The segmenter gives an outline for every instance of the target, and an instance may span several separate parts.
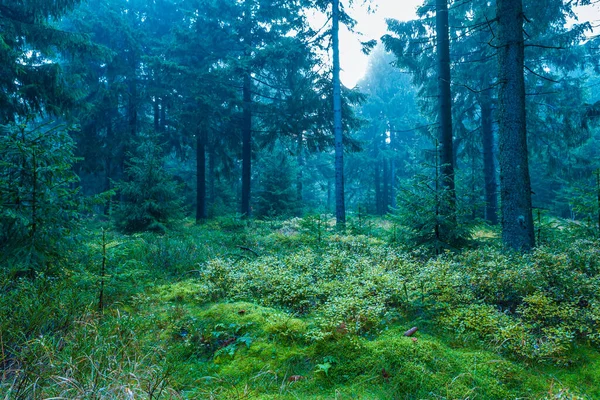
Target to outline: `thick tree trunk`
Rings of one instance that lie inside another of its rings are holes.
[[[439,133],[442,183],[444,188],[450,191],[450,197],[449,212],[453,213],[455,205],[454,160],[453,149],[452,108],[450,62],[448,9],[447,0],[436,0],[436,25],[437,47],[438,74],[439,118],[440,132]]]
[[[206,195],[206,131],[204,128],[200,128],[196,134],[196,147],[197,164],[196,168],[197,178],[197,194],[196,217],[196,223],[200,223],[207,218]]]
[[[481,117],[482,142],[483,146],[484,175],[485,204],[485,218],[490,224],[495,225],[498,223],[497,197],[497,189],[496,166],[494,150],[493,115],[491,100],[489,94],[483,94],[480,99]]]
[[[519,250],[528,250],[535,246],[527,144],[524,69],[523,7],[522,0],[498,0],[497,5],[499,52],[499,81],[500,85],[499,96],[499,154],[502,218],[502,240],[508,247]]]
[[[339,32],[340,9],[339,0],[332,0],[332,35],[333,57],[333,103],[335,150],[335,190],[336,212],[336,225],[340,228],[344,229],[346,220],[345,209],[344,186],[343,140],[342,117],[341,85],[340,78]]]
[[[251,154],[252,126],[252,121],[251,104],[252,100],[251,89],[251,77],[249,73],[245,73],[243,80],[243,110],[242,133],[242,199],[241,212],[244,217],[251,217],[250,197],[251,191]]]

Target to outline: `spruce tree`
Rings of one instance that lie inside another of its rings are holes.
[[[1,263],[11,260],[14,267],[25,267],[35,271],[47,271],[64,257],[81,212],[84,211],[76,186],[79,178],[73,172],[73,164],[77,161],[74,155],[74,144],[65,126],[52,123],[36,124],[32,122],[27,124],[9,124],[0,128],[0,153],[2,157],[0,161],[0,246],[3,250],[0,259]]]
[[[165,159],[162,149],[155,136],[142,136],[139,143],[127,162],[125,172],[125,180],[118,183],[116,187],[119,191],[122,199],[114,215],[116,227],[125,232],[155,231],[161,233],[165,232],[169,223],[183,216],[180,189],[173,176],[165,167]]]
[[[4,124],[19,117],[44,112],[57,114],[67,110],[74,105],[78,92],[75,88],[65,89],[66,78],[61,72],[61,68],[57,60],[58,56],[57,51],[68,51],[72,53],[79,53],[85,50],[89,50],[87,38],[82,35],[62,31],[54,26],[57,20],[80,3],[80,0],[59,0],[55,1],[35,0],[3,2],[0,6],[0,28],[2,32],[0,40],[0,58],[2,62],[0,66],[0,124]]]

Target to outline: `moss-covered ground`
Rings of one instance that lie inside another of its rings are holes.
[[[163,236],[149,234],[126,236],[110,233],[105,244],[96,228],[88,231],[81,249],[68,257],[72,265],[56,276],[39,276],[34,280],[2,276],[0,398],[108,399],[167,398],[212,399],[600,399],[599,305],[599,242],[574,238],[560,248],[555,243],[528,255],[507,254],[495,245],[492,231],[477,234],[486,239],[459,253],[434,256],[401,248],[390,239],[390,232],[377,223],[342,235],[304,220],[249,224],[232,218],[197,227],[187,226]],[[107,250],[107,275],[99,277],[103,244]],[[104,310],[98,311],[99,287],[104,279]],[[419,328],[413,336],[403,336],[411,327]]]

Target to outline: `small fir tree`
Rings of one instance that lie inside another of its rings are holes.
[[[433,165],[424,164],[422,170],[417,172],[413,177],[405,181],[400,187],[397,199],[398,206],[391,214],[391,218],[400,231],[396,233],[399,240],[412,247],[424,247],[438,254],[447,249],[451,250],[463,247],[468,243],[470,232],[464,217],[466,213],[460,203],[455,203],[456,199],[451,192],[451,189],[442,184],[442,178],[438,147],[436,146]]]
[[[283,154],[267,157],[265,169],[262,179],[262,189],[259,194],[257,201],[257,208],[256,213],[258,217],[271,217],[289,215],[293,215],[298,207],[296,192],[292,179],[295,175],[287,157]]]
[[[121,197],[121,201],[115,214],[115,222],[118,229],[124,232],[132,232],[149,231],[164,232],[169,221],[183,217],[182,202],[179,187],[174,179],[172,174],[164,168],[165,158],[161,147],[154,137],[144,137],[130,158],[125,169],[127,180],[120,182],[116,185]]]
[[[13,267],[49,272],[50,267],[66,253],[67,247],[72,240],[72,233],[78,219],[79,212],[83,211],[77,188],[78,178],[73,171],[72,166],[76,159],[73,154],[74,143],[64,126],[49,123],[38,126],[24,123],[19,125],[13,124],[0,126],[0,153],[2,157],[0,161],[0,246],[3,250],[0,257],[0,262],[4,263],[10,260]]]

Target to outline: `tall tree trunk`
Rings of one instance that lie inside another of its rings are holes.
[[[216,197],[215,189],[216,169],[215,171],[216,163],[216,157],[215,144],[213,139],[209,147],[209,160],[208,165],[209,171],[208,169],[209,178],[208,176],[209,182],[209,202],[212,208],[214,206]]]
[[[377,215],[382,215],[382,203],[381,188],[380,169],[380,165],[379,161],[378,161],[374,163],[374,173],[375,193],[376,211]]]
[[[241,212],[244,217],[251,217],[250,199],[251,189],[251,150],[252,128],[252,121],[251,104],[252,100],[251,89],[251,77],[248,72],[244,74],[243,81],[243,110],[242,133],[242,201]]]
[[[336,225],[342,229],[345,227],[346,220],[345,209],[344,186],[343,139],[342,116],[341,86],[340,77],[339,31],[340,13],[340,9],[339,0],[332,0],[332,35],[333,57],[333,101],[335,152],[335,191],[336,213]]]
[[[390,127],[390,147],[392,156],[390,163],[391,163],[390,170],[390,204],[392,208],[396,208],[397,204],[396,203],[397,199],[396,198],[396,173],[397,175],[396,168],[397,170],[396,163],[396,134],[394,131],[394,127]]]
[[[449,208],[448,212],[453,213],[455,206],[454,160],[453,151],[452,105],[451,88],[449,27],[448,16],[448,7],[447,0],[436,0],[436,25],[437,47],[438,75],[439,115],[439,122],[440,128],[439,132],[441,171],[442,184],[444,188],[450,191]]]
[[[330,178],[328,176],[327,181],[327,208],[328,212],[330,212],[332,208],[332,183]]]
[[[197,176],[197,194],[196,217],[196,223],[200,223],[207,218],[206,195],[206,129],[202,126],[196,134],[196,152],[197,164],[196,168]]]
[[[381,215],[385,215],[388,211],[389,203],[389,180],[388,161],[385,157],[382,159],[383,169],[383,176],[382,199],[382,204]]]
[[[107,192],[112,189],[112,185],[111,181],[113,177],[113,155],[110,149],[112,148],[114,139],[112,117],[112,108],[109,112],[108,120],[106,130],[107,131],[106,136],[109,150],[109,154],[105,155],[105,178],[104,191]],[[111,195],[105,204],[104,209],[104,215],[109,216],[111,212],[112,201],[112,197]]]
[[[298,165],[297,174],[297,182],[296,186],[298,206],[300,215],[302,213],[303,203],[303,173],[305,165],[303,141],[303,137],[302,133],[298,133],[297,152],[297,161]]]
[[[159,128],[161,132],[166,132],[166,127],[167,121],[166,123],[167,113],[167,101],[165,97],[164,96],[161,100],[160,115],[160,126]]]
[[[134,139],[136,136],[138,128],[138,112],[137,108],[138,104],[138,95],[136,79],[136,70],[137,65],[136,61],[132,59],[130,62],[131,74],[127,77],[127,82],[129,94],[128,103],[128,120],[130,139]]]
[[[490,224],[495,225],[498,223],[497,196],[497,189],[496,167],[494,149],[493,114],[491,99],[487,91],[480,97],[481,119],[482,140],[483,148],[484,170],[485,210],[485,218]]]
[[[527,144],[524,69],[523,5],[521,0],[497,0],[497,7],[499,51],[499,81],[500,85],[499,96],[499,153],[503,242],[511,248],[525,251],[531,249],[535,244]]]
[[[160,113],[159,98],[155,96],[153,103],[154,130],[156,134],[157,133],[160,132]]]

